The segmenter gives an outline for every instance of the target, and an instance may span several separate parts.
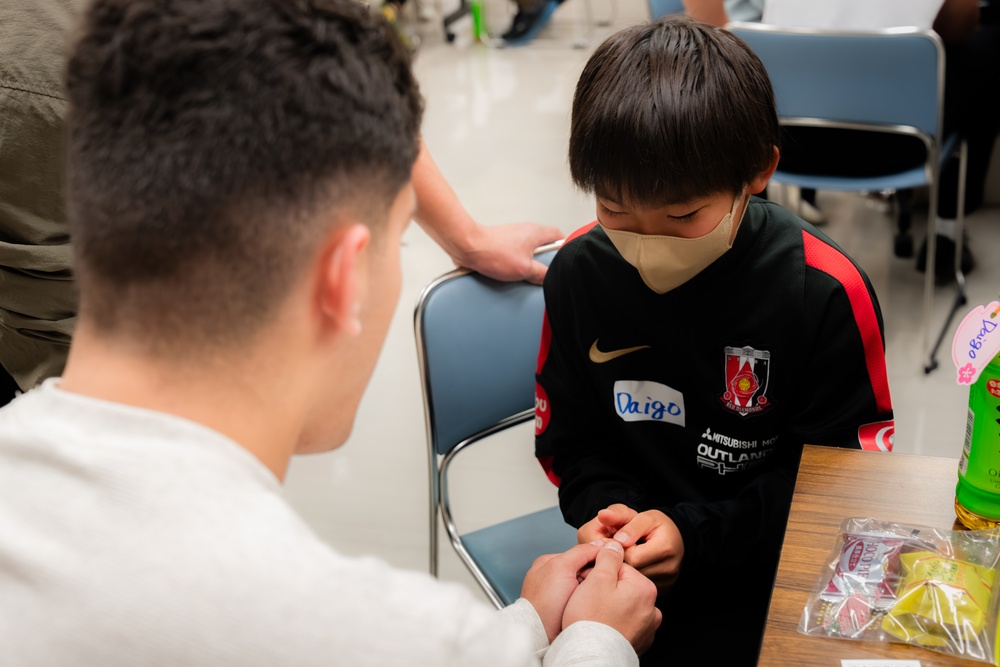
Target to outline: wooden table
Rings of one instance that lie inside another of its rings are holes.
[[[842,520],[849,517],[869,517],[902,523],[914,523],[942,529],[952,528],[955,522],[953,506],[957,472],[957,460],[941,458],[806,446],[803,453],[758,663],[760,667],[783,665],[799,667],[840,667],[842,659],[878,659],[919,660],[922,667],[951,665],[974,666],[987,664],[907,645],[843,640],[802,635],[797,632],[797,626],[805,605],[836,542]]]

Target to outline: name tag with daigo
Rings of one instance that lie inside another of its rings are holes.
[[[959,385],[969,385],[969,401],[963,450],[959,463],[955,505],[956,515],[964,526],[975,530],[991,528],[1000,525],[1000,357],[1000,302],[995,301],[985,306],[977,306],[961,321],[953,342],[953,358],[958,374],[957,381]]]
[[[675,424],[684,427],[685,423],[684,401],[682,393],[664,384],[651,381],[641,381],[621,380],[615,382],[613,399],[616,412],[625,422],[648,421],[657,421]]]
[[[977,306],[962,320],[956,332],[953,343],[953,359],[958,373],[957,384],[971,385],[977,381],[981,372],[1000,352],[1000,302],[994,301],[985,306]]]

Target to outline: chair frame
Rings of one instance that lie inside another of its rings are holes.
[[[439,572],[438,518],[439,514],[454,550],[497,609],[505,606],[492,584],[464,545],[452,512],[448,491],[448,472],[457,455],[474,444],[534,418],[534,407],[509,416],[465,438],[443,455],[436,450],[435,411],[425,355],[425,340],[421,324],[423,320],[426,300],[440,285],[473,273],[466,269],[456,269],[439,277],[427,285],[419,296],[414,316],[414,327],[417,346],[418,363],[423,395],[428,454],[429,496],[429,570],[431,575],[437,577]],[[562,241],[537,248],[534,254],[538,255],[559,249]]]
[[[922,141],[927,151],[927,158],[924,165],[924,178],[930,191],[927,221],[927,261],[924,278],[922,346],[928,357],[923,369],[926,375],[938,367],[937,353],[956,313],[966,302],[966,280],[961,268],[961,257],[964,238],[964,221],[965,189],[967,177],[967,146],[964,138],[956,135],[944,136],[943,121],[945,54],[941,38],[932,30],[909,27],[891,28],[863,31],[778,26],[741,22],[732,22],[726,27],[738,33],[777,33],[791,35],[816,35],[828,37],[875,37],[900,35],[927,38],[936,50],[936,128],[933,136],[918,126],[886,123],[867,123],[798,116],[781,116],[779,111],[779,123],[784,126],[812,127],[884,132],[917,137]],[[956,292],[952,307],[933,346],[930,341],[935,285],[934,258],[936,254],[936,239],[935,224],[943,160],[951,157],[957,152],[960,161],[956,223],[955,266]],[[780,165],[772,180],[808,188],[814,185],[803,183],[802,175],[781,172]],[[843,190],[857,190],[844,185]],[[828,184],[824,189],[832,189]]]
[[[534,418],[534,408],[512,416],[464,440],[440,460],[437,471],[431,470],[431,476],[436,478],[437,502],[432,500],[431,517],[431,533],[432,575],[438,575],[437,531],[436,517],[439,512],[452,545],[473,576],[496,607],[501,608],[505,605],[484,573],[464,546],[450,507],[447,474],[451,464],[459,452],[476,443],[509,428],[526,422]]]

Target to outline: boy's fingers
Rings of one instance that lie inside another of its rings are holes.
[[[599,539],[610,539],[610,536],[605,534],[605,531],[588,523],[577,530],[577,538],[579,543],[584,544]]]
[[[618,528],[625,524],[635,516],[636,512],[627,506],[622,504],[615,504],[598,512],[598,518],[601,523],[609,527]]]
[[[643,544],[631,548],[629,551],[629,564],[638,570],[642,570],[650,565],[654,565],[663,560],[664,555],[649,544]]]
[[[634,516],[617,531],[613,538],[627,548],[635,545],[637,541],[649,535],[657,525],[656,519],[651,513],[642,513]]]

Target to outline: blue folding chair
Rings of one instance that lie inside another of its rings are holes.
[[[919,138],[926,148],[926,163],[901,172],[875,177],[816,175],[786,172],[779,167],[772,178],[776,182],[804,188],[847,191],[901,190],[929,185],[930,193],[927,244],[928,259],[924,286],[923,345],[930,352],[924,370],[928,373],[937,367],[936,353],[957,310],[965,303],[965,278],[961,271],[966,160],[965,142],[955,134],[944,136],[942,128],[944,84],[944,47],[934,31],[912,28],[898,28],[861,32],[779,27],[761,24],[733,22],[726,27],[748,44],[764,64],[774,87],[779,121],[786,126],[845,129],[900,134]],[[933,225],[938,201],[939,177],[942,163],[957,152],[960,158],[957,234],[955,263],[957,290],[954,305],[933,348],[929,340],[934,291],[935,234]]]
[[[541,287],[524,283],[503,283],[461,269],[444,275],[425,288],[415,310],[415,328],[427,424],[430,488],[430,572],[438,575],[438,517],[439,513],[454,549],[493,602],[500,608],[518,599],[522,582],[534,559],[543,554],[561,552],[576,544],[576,530],[565,523],[557,506],[471,532],[461,533],[453,517],[448,485],[449,467],[460,452],[506,429],[534,418],[534,376],[538,355],[544,307]],[[535,257],[548,265],[555,252],[555,246],[546,246]]]
[[[651,19],[655,20],[664,15],[675,13],[683,13],[685,10],[682,0],[648,0],[648,3]]]

